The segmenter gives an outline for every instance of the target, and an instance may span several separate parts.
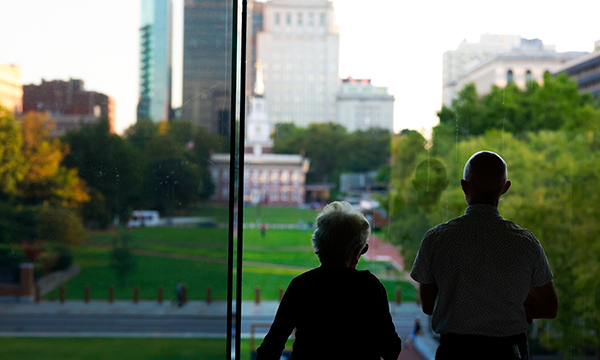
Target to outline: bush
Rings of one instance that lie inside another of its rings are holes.
[[[61,207],[43,207],[40,212],[38,218],[39,234],[39,238],[62,245],[79,245],[85,240],[86,232],[81,218],[75,210]]]
[[[0,205],[0,243],[5,243],[9,244],[14,243],[20,243],[23,241],[31,241],[37,239],[37,218],[40,212],[34,207],[15,207],[4,204]]]
[[[55,246],[53,250],[57,253],[57,259],[53,271],[59,271],[68,269],[72,265],[73,259],[70,249],[66,246],[59,245]]]
[[[0,248],[0,268],[10,269],[9,270],[12,274],[12,282],[19,282],[19,264],[29,261],[20,249],[8,248]]]

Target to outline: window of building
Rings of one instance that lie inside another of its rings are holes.
[[[290,13],[286,13],[286,23],[287,25],[291,25],[292,21],[292,14]]]
[[[275,13],[274,18],[274,23],[277,25],[281,24],[280,23],[280,13]]]
[[[326,25],[327,17],[325,13],[321,13],[320,16],[320,24],[321,26],[325,26]]]
[[[303,15],[302,13],[298,13],[297,16],[297,23],[298,25],[302,25],[303,23]]]
[[[513,72],[512,70],[508,70],[507,75],[507,83],[509,84],[513,82]]]
[[[532,74],[530,70],[527,70],[526,73],[526,83],[529,84],[532,80]]]
[[[313,26],[314,24],[314,12],[313,14],[312,12],[308,14],[309,20],[308,19],[308,24],[309,26]]]

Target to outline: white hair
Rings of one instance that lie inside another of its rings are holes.
[[[312,237],[312,244],[315,252],[321,263],[328,263],[341,264],[349,262],[356,251],[363,248],[366,244],[370,233],[370,225],[361,212],[354,210],[347,201],[336,202],[329,203],[318,216],[316,220],[316,229]]]

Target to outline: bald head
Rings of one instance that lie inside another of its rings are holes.
[[[482,151],[474,154],[467,162],[465,166],[461,183],[468,203],[485,203],[497,206],[500,196],[506,192],[510,186],[510,182],[507,179],[507,167],[505,162],[500,156],[495,153],[487,151]]]

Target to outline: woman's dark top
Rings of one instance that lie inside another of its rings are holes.
[[[359,271],[351,268],[335,267],[319,267],[294,278],[290,284],[280,304],[273,323],[262,344],[258,349],[258,360],[279,360],[287,340],[295,327],[296,333],[291,360],[311,359],[378,360],[382,358],[386,360],[396,360],[401,350],[401,341],[396,332],[389,310],[389,305],[385,288],[377,278],[368,271]]]

